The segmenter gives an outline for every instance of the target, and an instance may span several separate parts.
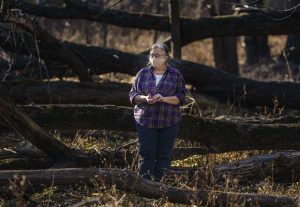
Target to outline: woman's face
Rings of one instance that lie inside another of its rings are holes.
[[[156,67],[160,67],[161,65],[165,64],[168,58],[168,56],[163,49],[159,48],[155,48],[153,49],[152,49],[150,53],[150,57],[149,59],[151,64],[156,68]]]

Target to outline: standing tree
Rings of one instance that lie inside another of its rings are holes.
[[[238,74],[239,72],[238,60],[237,51],[237,38],[235,37],[222,37],[220,38],[213,38],[214,59],[216,67],[222,69],[226,71],[234,74]],[[232,5],[231,3],[235,3],[239,1],[237,0],[231,0],[226,3],[223,2],[218,0],[214,0],[213,3],[213,8],[211,12],[212,16],[230,14],[233,12]]]
[[[171,44],[171,49],[174,58],[181,59],[181,38],[180,19],[179,20],[180,13],[179,8],[179,4],[178,0],[169,0],[169,20],[171,28],[171,35],[172,39]]]

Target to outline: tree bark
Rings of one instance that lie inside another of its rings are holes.
[[[207,146],[214,152],[223,152],[243,150],[251,150],[255,149],[260,150],[287,150],[291,149],[296,150],[300,150],[300,143],[298,138],[300,133],[299,123],[289,124],[251,124],[239,123],[215,120],[187,115],[183,115],[178,137],[183,139],[200,143]],[[132,108],[109,105],[98,106],[94,105],[38,105],[34,106],[22,106],[22,110],[30,116],[36,122],[47,129],[103,129],[118,130],[135,131],[133,113]]]
[[[50,185],[54,183],[54,185],[68,185],[80,182],[87,183],[91,183],[91,178],[95,179],[99,182],[109,185],[115,184],[116,188],[128,192],[135,192],[142,196],[150,198],[161,198],[162,196],[166,197],[170,202],[188,204],[207,204],[207,206],[225,206],[230,203],[235,205],[242,204],[246,206],[251,206],[255,205],[264,206],[277,207],[289,206],[296,207],[297,205],[296,201],[292,198],[257,194],[251,194],[228,192],[227,193],[218,191],[207,191],[199,190],[195,191],[191,190],[187,190],[165,185],[160,183],[149,181],[142,178],[135,172],[128,170],[124,170],[100,168],[72,168],[70,169],[33,170],[23,171],[14,170],[8,171],[2,171],[0,174],[0,184],[5,185],[9,185],[9,179],[12,179],[15,174],[20,175],[25,175],[27,180],[33,185],[42,185],[40,184]]]

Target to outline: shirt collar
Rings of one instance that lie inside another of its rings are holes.
[[[153,75],[154,75],[153,70],[154,68],[151,64],[148,68]],[[167,68],[165,73],[168,72],[172,71],[171,70],[170,68],[172,67],[168,64],[167,63]]]

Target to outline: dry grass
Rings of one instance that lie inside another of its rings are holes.
[[[205,178],[196,176],[192,180],[188,180],[186,176],[166,177],[163,182],[169,185],[185,189],[196,190],[194,189],[229,191],[249,193],[255,193],[290,196],[296,198],[300,191],[300,182],[290,183],[275,183],[271,177],[267,177],[258,183],[254,183],[247,185],[240,184],[233,178],[222,184],[214,182],[217,180],[210,175],[210,168],[214,165],[222,163],[226,163],[248,158],[248,157],[259,154],[267,154],[272,151],[255,151],[229,152],[227,153],[191,156],[185,159],[172,161],[172,166],[197,167],[203,167],[207,170]],[[144,198],[132,193],[125,193],[122,191],[116,190],[114,186],[107,186],[102,183],[95,180],[92,185],[87,186],[83,185],[76,185],[72,187],[60,187],[56,186],[46,187],[25,198],[25,202],[34,203],[33,206],[67,206],[81,202],[85,202],[97,200],[97,204],[87,205],[82,205],[85,206],[158,206],[189,206],[191,205],[173,204],[168,202],[166,198],[162,198],[157,200]],[[112,149],[128,142],[128,138],[126,138],[126,134],[120,134],[120,132],[104,131],[99,132],[91,131],[79,132],[68,138],[64,134],[57,131],[55,134],[56,138],[63,140],[68,146],[88,151],[97,149],[108,148]],[[13,206],[20,201],[24,202],[23,197],[15,197],[14,199],[2,200],[2,205],[0,200],[0,206]],[[192,146],[192,143],[187,143],[179,139],[176,142],[176,146]],[[134,133],[128,136],[134,138]]]

